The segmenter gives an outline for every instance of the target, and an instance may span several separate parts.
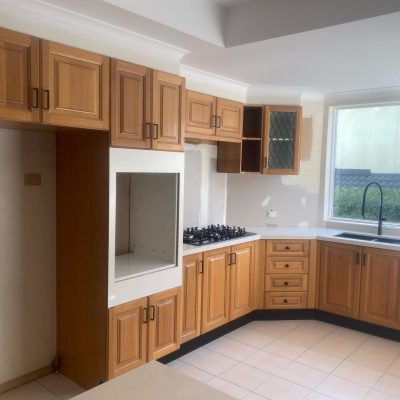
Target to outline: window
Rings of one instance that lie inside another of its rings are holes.
[[[373,181],[377,182],[382,186],[384,195],[384,209],[383,213],[387,221],[393,223],[400,223],[400,104],[381,104],[352,107],[338,107],[334,109],[333,118],[333,129],[331,158],[328,219],[350,220],[359,222],[363,219],[361,213],[361,208],[364,190],[367,184]],[[366,221],[376,221],[378,216],[379,190],[373,185],[368,192],[366,200]]]

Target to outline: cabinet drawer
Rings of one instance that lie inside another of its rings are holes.
[[[308,274],[267,274],[265,277],[265,291],[307,291],[307,282]]]
[[[266,250],[267,256],[286,256],[290,255],[297,256],[308,256],[309,252],[309,240],[267,240]]]
[[[307,300],[307,292],[265,292],[265,309],[297,309],[306,308]]]
[[[286,273],[284,274],[291,273],[308,273],[308,267],[309,261],[307,257],[289,258],[285,257],[266,257],[266,273]]]

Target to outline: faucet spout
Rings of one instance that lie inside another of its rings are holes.
[[[380,204],[378,205],[367,205],[370,206],[379,207],[378,224],[378,230],[377,234],[382,236],[382,229],[383,221],[385,218],[383,216],[383,191],[381,186],[378,182],[372,181],[374,182],[371,182],[365,187],[363,195],[362,209],[361,212],[363,218],[365,218],[366,198],[367,193],[369,188],[373,185],[377,186],[380,192]]]

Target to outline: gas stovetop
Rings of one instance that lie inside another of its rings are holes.
[[[218,225],[210,225],[207,227],[200,228],[198,227],[194,227],[188,228],[184,230],[183,239],[184,243],[198,246],[227,240],[236,239],[247,236],[253,235],[256,233],[248,232],[243,228],[234,226]]]

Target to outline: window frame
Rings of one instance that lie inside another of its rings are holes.
[[[325,177],[324,212],[323,218],[325,223],[332,223],[357,226],[376,226],[377,222],[376,220],[353,219],[349,218],[333,217],[334,188],[335,165],[336,153],[337,123],[337,115],[340,110],[364,108],[386,106],[400,106],[400,101],[380,101],[382,102],[363,103],[349,104],[329,106],[326,154]],[[383,226],[400,229],[400,223],[388,221],[383,221]]]

